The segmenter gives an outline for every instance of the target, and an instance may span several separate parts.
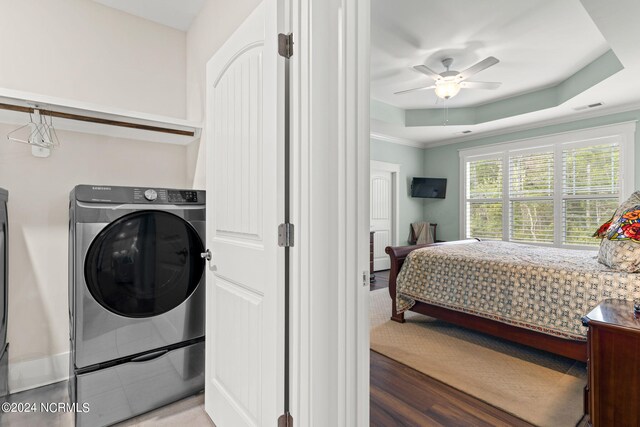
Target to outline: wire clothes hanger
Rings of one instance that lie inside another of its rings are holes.
[[[14,130],[7,134],[7,139],[10,141],[33,145],[43,148],[55,148],[60,146],[59,140],[55,129],[52,122],[53,120],[51,115],[43,114],[38,109],[34,109],[34,113],[29,113],[29,123],[26,124]]]

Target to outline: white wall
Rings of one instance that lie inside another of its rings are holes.
[[[31,157],[29,146],[6,142],[5,134],[17,126],[0,124],[0,186],[10,190],[10,285],[9,298],[10,386],[13,391],[59,379],[68,372],[67,242],[68,230],[68,193],[74,185],[82,183],[187,187],[192,183],[187,171],[187,147],[140,142],[69,132],[60,132],[61,147],[45,160]],[[0,87],[148,113],[184,118],[186,114],[186,33],[109,8],[90,0],[0,0]]]
[[[197,121],[204,121],[204,116],[206,104],[206,63],[234,31],[255,8],[261,2],[257,0],[208,0],[200,13],[195,19],[187,33],[186,42],[187,82],[187,119]],[[193,143],[190,149],[189,175],[193,177],[191,185],[195,188],[205,188],[205,154],[206,128],[200,140]]]
[[[186,56],[185,51],[186,33],[115,10],[89,0],[0,0],[0,87],[77,100],[135,111],[184,118],[186,113]]]
[[[37,93],[137,111],[202,121],[204,117],[206,63],[234,30],[258,4],[259,0],[208,0],[188,32],[184,33],[101,5],[89,0],[0,0],[0,87]],[[5,134],[15,126],[0,125],[0,185],[10,190],[11,241],[9,335],[12,390],[39,385],[66,374],[68,343],[67,273],[68,193],[74,185],[81,183],[205,188],[204,145],[197,142],[186,147],[130,141],[69,132],[59,132],[62,145],[48,160],[31,157],[29,147],[1,141]]]
[[[59,376],[59,370],[66,374],[68,370],[67,353],[69,346],[67,287],[68,215],[69,192],[77,184],[130,185],[186,188],[186,148],[182,146],[127,140],[63,131],[58,133],[61,144],[60,148],[52,150],[51,157],[44,159],[32,157],[29,146],[2,140],[0,144],[0,186],[9,190],[9,317],[8,340],[10,344],[10,386],[12,390],[39,385]],[[0,137],[16,126],[0,124]],[[62,367],[51,366],[62,363]]]

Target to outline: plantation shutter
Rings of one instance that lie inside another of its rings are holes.
[[[463,198],[461,232],[463,238],[495,239],[548,246],[581,249],[595,249],[601,241],[593,237],[594,232],[612,217],[622,198],[632,193],[634,186],[636,123],[625,123],[512,142],[460,150]]]
[[[618,142],[606,144],[582,147],[567,147],[562,150],[562,159],[563,165],[562,184],[563,222],[564,226],[563,243],[569,245],[598,245],[599,241],[590,237],[595,230],[612,216],[618,204],[620,192],[620,147]]]
[[[546,151],[521,154],[515,153],[509,156],[509,207],[510,211],[509,232],[510,240],[520,242],[553,243],[554,239],[554,155],[552,147]]]
[[[503,190],[503,175],[501,158],[468,161],[466,165],[467,186],[466,215],[467,221],[466,232],[466,238],[477,238],[495,240],[500,240],[504,237],[502,232],[503,204],[502,196]]]

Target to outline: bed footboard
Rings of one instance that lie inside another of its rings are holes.
[[[390,256],[390,269],[388,281],[389,285],[388,289],[392,302],[392,313],[391,320],[401,323],[405,322],[404,317],[404,313],[397,313],[396,304],[396,295],[397,277],[407,255],[412,251],[416,249],[429,246],[429,244],[421,244],[423,245],[401,246],[396,247],[388,246],[385,248],[385,252]]]
[[[466,240],[416,245],[408,246],[397,246],[395,247],[389,246],[385,248],[385,252],[389,255],[390,259],[389,286],[389,293],[392,300],[392,313],[391,320],[401,323],[404,323],[404,313],[397,313],[396,306],[396,295],[397,277],[407,255],[414,250],[425,247],[458,244],[465,244],[473,241],[477,241],[477,239],[472,240]]]

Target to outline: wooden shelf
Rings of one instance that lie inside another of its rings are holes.
[[[29,119],[28,115],[34,108],[40,110],[42,114],[51,116],[56,129],[122,138],[170,144],[185,145],[200,138],[202,127],[201,123],[191,122],[186,120],[130,111],[82,102],[36,94],[0,88],[0,122],[19,125],[27,123]]]

